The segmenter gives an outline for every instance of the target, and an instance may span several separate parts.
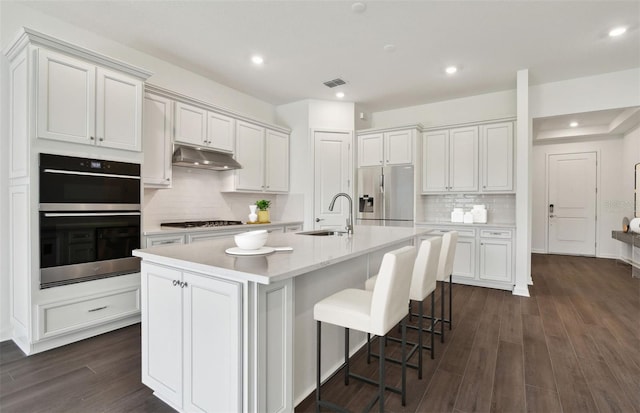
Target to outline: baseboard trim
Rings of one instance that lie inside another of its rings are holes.
[[[533,249],[532,248],[531,253],[540,254],[547,254],[547,251],[544,249]]]
[[[526,297],[530,297],[530,294],[527,285],[522,286],[520,285],[516,285],[513,290],[512,293],[513,295]]]

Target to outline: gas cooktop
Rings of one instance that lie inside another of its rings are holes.
[[[220,220],[211,220],[209,221],[190,221],[186,222],[166,223],[162,223],[160,227],[166,227],[189,228],[214,227],[234,225],[239,225],[244,224],[240,221]]]

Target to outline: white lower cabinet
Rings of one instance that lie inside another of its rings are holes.
[[[485,287],[512,290],[514,285],[513,278],[513,229],[491,228],[484,227],[480,229],[476,227],[450,225],[452,226],[427,226],[432,229],[431,234],[438,235],[450,231],[458,231],[458,239],[454,258],[453,273],[453,282],[457,283],[481,286]]]
[[[453,273],[455,276],[473,279],[476,273],[476,242],[475,237],[469,237],[459,236],[456,247],[456,253],[454,258]]]
[[[503,282],[512,282],[512,243],[510,231],[482,231],[480,239],[480,256],[479,279],[484,280]]]
[[[221,412],[242,411],[242,353],[242,284],[143,262],[142,267],[142,382],[154,390],[154,394],[180,411],[195,412]]]
[[[138,314],[140,310],[140,292],[139,287],[133,286],[127,289],[112,291],[103,294],[81,297],[69,300],[38,305],[39,310],[40,326],[38,339],[51,337],[96,325]]]

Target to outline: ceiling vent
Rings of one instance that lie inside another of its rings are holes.
[[[339,78],[338,78],[322,83],[326,86],[330,88],[332,88],[346,84],[347,83],[343,80]]]

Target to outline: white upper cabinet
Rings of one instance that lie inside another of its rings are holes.
[[[236,132],[236,159],[243,168],[236,171],[236,190],[260,191],[264,190],[264,128],[246,122],[238,121]]]
[[[505,122],[496,124],[482,125],[480,129],[481,139],[482,186],[482,192],[488,192],[497,191],[510,192],[514,190],[513,181],[514,183],[514,143],[513,122]]]
[[[120,149],[141,151],[142,121],[142,107],[143,83],[133,78],[111,70],[97,68],[97,77],[96,124],[97,145]]]
[[[289,135],[267,129],[265,137],[265,191],[286,192],[289,190]]]
[[[243,167],[235,171],[235,185],[233,190],[258,192],[287,192],[289,188],[289,135],[268,129],[243,121],[237,121],[236,128],[236,143],[235,158]]]
[[[449,191],[462,192],[470,192],[478,190],[478,126],[471,127],[459,128],[450,130],[449,137],[449,150],[450,154],[449,161]]]
[[[423,136],[423,172],[422,187],[423,193],[444,192],[474,192],[478,190],[478,126],[426,132]]]
[[[358,136],[358,167],[368,166],[409,165],[413,163],[413,146],[415,129],[393,131],[367,134]]]
[[[207,127],[207,110],[180,102],[175,102],[175,142],[198,146],[206,145],[208,139],[206,135]]]
[[[78,143],[95,143],[95,90],[96,68],[93,64],[41,48],[38,52],[38,110],[37,129],[38,137]]]
[[[142,173],[143,183],[145,187],[167,187],[171,185],[172,173],[172,146],[171,137],[172,101],[164,97],[158,95],[147,93],[144,98],[143,131],[143,147],[144,161],[142,167]]]
[[[413,146],[415,131],[413,130],[404,130],[398,131],[388,132],[384,134],[384,145],[385,165],[398,165],[413,164]]]
[[[233,118],[195,106],[180,102],[176,102],[175,107],[175,142],[192,146],[205,147],[221,151],[233,153],[234,147],[236,122]]]
[[[443,131],[428,132],[423,135],[423,163],[422,167],[423,173],[423,192],[447,192],[449,184],[448,178],[449,176],[449,130],[441,130]]]
[[[218,150],[232,153],[234,151],[235,139],[235,119],[215,112],[208,112],[207,123],[207,145]]]
[[[106,69],[86,61],[45,49],[38,49],[37,90],[37,134],[39,138],[51,139],[75,143],[90,144],[119,149],[141,151],[142,121],[142,80],[116,71]]]
[[[383,163],[383,146],[384,148],[383,139],[383,133],[378,133],[372,134],[358,136],[358,164],[360,167],[367,166],[381,166]]]

